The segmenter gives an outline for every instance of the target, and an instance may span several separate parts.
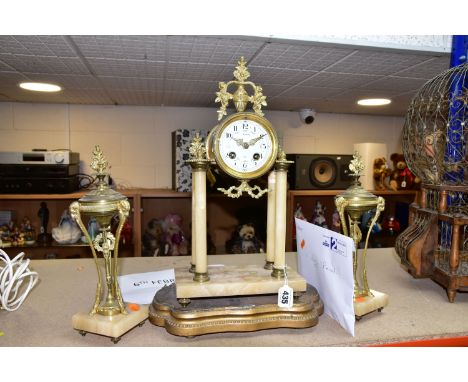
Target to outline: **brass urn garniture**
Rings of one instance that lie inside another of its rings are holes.
[[[107,175],[106,171],[109,165],[98,145],[93,152],[93,159],[90,167],[96,171],[97,185],[94,189],[70,205],[70,214],[77,223],[89,243],[96,267],[98,278],[97,287],[93,307],[89,313],[78,313],[73,316],[73,327],[83,335],[89,332],[100,334],[112,337],[113,341],[117,342],[122,334],[126,332],[146,319],[147,315],[144,310],[128,313],[124,304],[118,282],[118,249],[121,231],[130,210],[130,204],[125,196],[110,188],[106,180]],[[93,241],[83,220],[96,219],[99,226],[99,232]],[[118,216],[118,224],[115,235],[111,232],[111,223],[114,216]],[[98,259],[98,254],[102,254],[104,264],[103,271]]]
[[[354,178],[354,181],[350,187],[342,193],[335,197],[335,204],[340,216],[341,223],[343,228],[343,233],[353,239],[355,247],[353,255],[354,297],[354,308],[356,317],[358,320],[364,315],[376,310],[381,311],[388,303],[388,295],[369,289],[366,266],[365,262],[370,234],[381,213],[385,208],[385,202],[384,198],[376,196],[364,189],[360,184],[359,179],[364,169],[359,153],[355,152],[349,167]],[[363,238],[360,226],[362,220],[362,216],[366,211],[376,210],[367,231],[363,248],[359,249],[359,244]]]

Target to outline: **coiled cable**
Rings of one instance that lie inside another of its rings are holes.
[[[14,311],[18,309],[38,281],[38,273],[33,271],[28,268],[30,260],[22,258],[26,255],[22,252],[12,259],[2,250],[0,248],[0,308],[10,311]],[[28,279],[28,284],[23,287],[20,294],[20,289],[22,285]]]

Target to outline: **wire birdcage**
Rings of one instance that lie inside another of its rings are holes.
[[[409,168],[422,182],[420,204],[412,208],[412,224],[401,234],[396,243],[396,250],[413,275],[417,277],[430,277],[446,287],[450,302],[454,300],[457,289],[468,285],[467,279],[468,273],[468,154],[467,150],[468,128],[467,124],[468,114],[468,62],[447,70],[426,83],[418,92],[413,99],[408,110],[403,131],[403,152]]]

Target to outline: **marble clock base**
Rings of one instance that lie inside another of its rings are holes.
[[[139,311],[130,311],[127,315],[121,314],[113,316],[105,316],[97,314],[91,315],[88,313],[81,312],[73,315],[72,320],[73,328],[78,330],[83,336],[88,333],[92,333],[110,337],[113,342],[116,343],[120,340],[121,336],[137,326],[141,326],[148,317],[148,306],[140,306]]]
[[[174,283],[157,292],[149,309],[149,321],[157,326],[163,327],[173,335],[189,337],[212,333],[229,332],[245,332],[277,328],[307,328],[317,325],[319,316],[323,313],[323,304],[316,289],[308,284],[305,291],[294,298],[293,308],[279,308],[277,304],[277,294],[249,296],[202,298],[192,299],[189,305],[185,306],[180,305],[176,296],[176,289]]]
[[[210,280],[202,283],[193,281],[194,274],[189,272],[187,268],[175,268],[176,292],[177,298],[184,299],[211,297],[221,297],[245,295],[251,295],[272,294],[277,293],[278,289],[284,285],[284,279],[276,279],[271,276],[272,271],[256,265],[232,266],[223,266],[209,267],[208,272]],[[287,268],[288,285],[292,287],[295,292],[302,292],[306,290],[306,282],[304,278],[291,268]]]
[[[387,294],[373,290],[370,290],[373,296],[360,297],[354,300],[354,312],[357,320],[361,320],[361,317],[376,310],[380,312],[384,307],[388,305],[388,301],[389,299]]]

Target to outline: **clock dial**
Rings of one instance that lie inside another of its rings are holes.
[[[250,113],[241,113],[229,119],[222,125],[218,131],[215,147],[215,156],[220,167],[230,175],[234,176],[241,179],[252,179],[260,176],[270,169],[276,158],[277,150],[277,142],[276,135],[267,120]]]

